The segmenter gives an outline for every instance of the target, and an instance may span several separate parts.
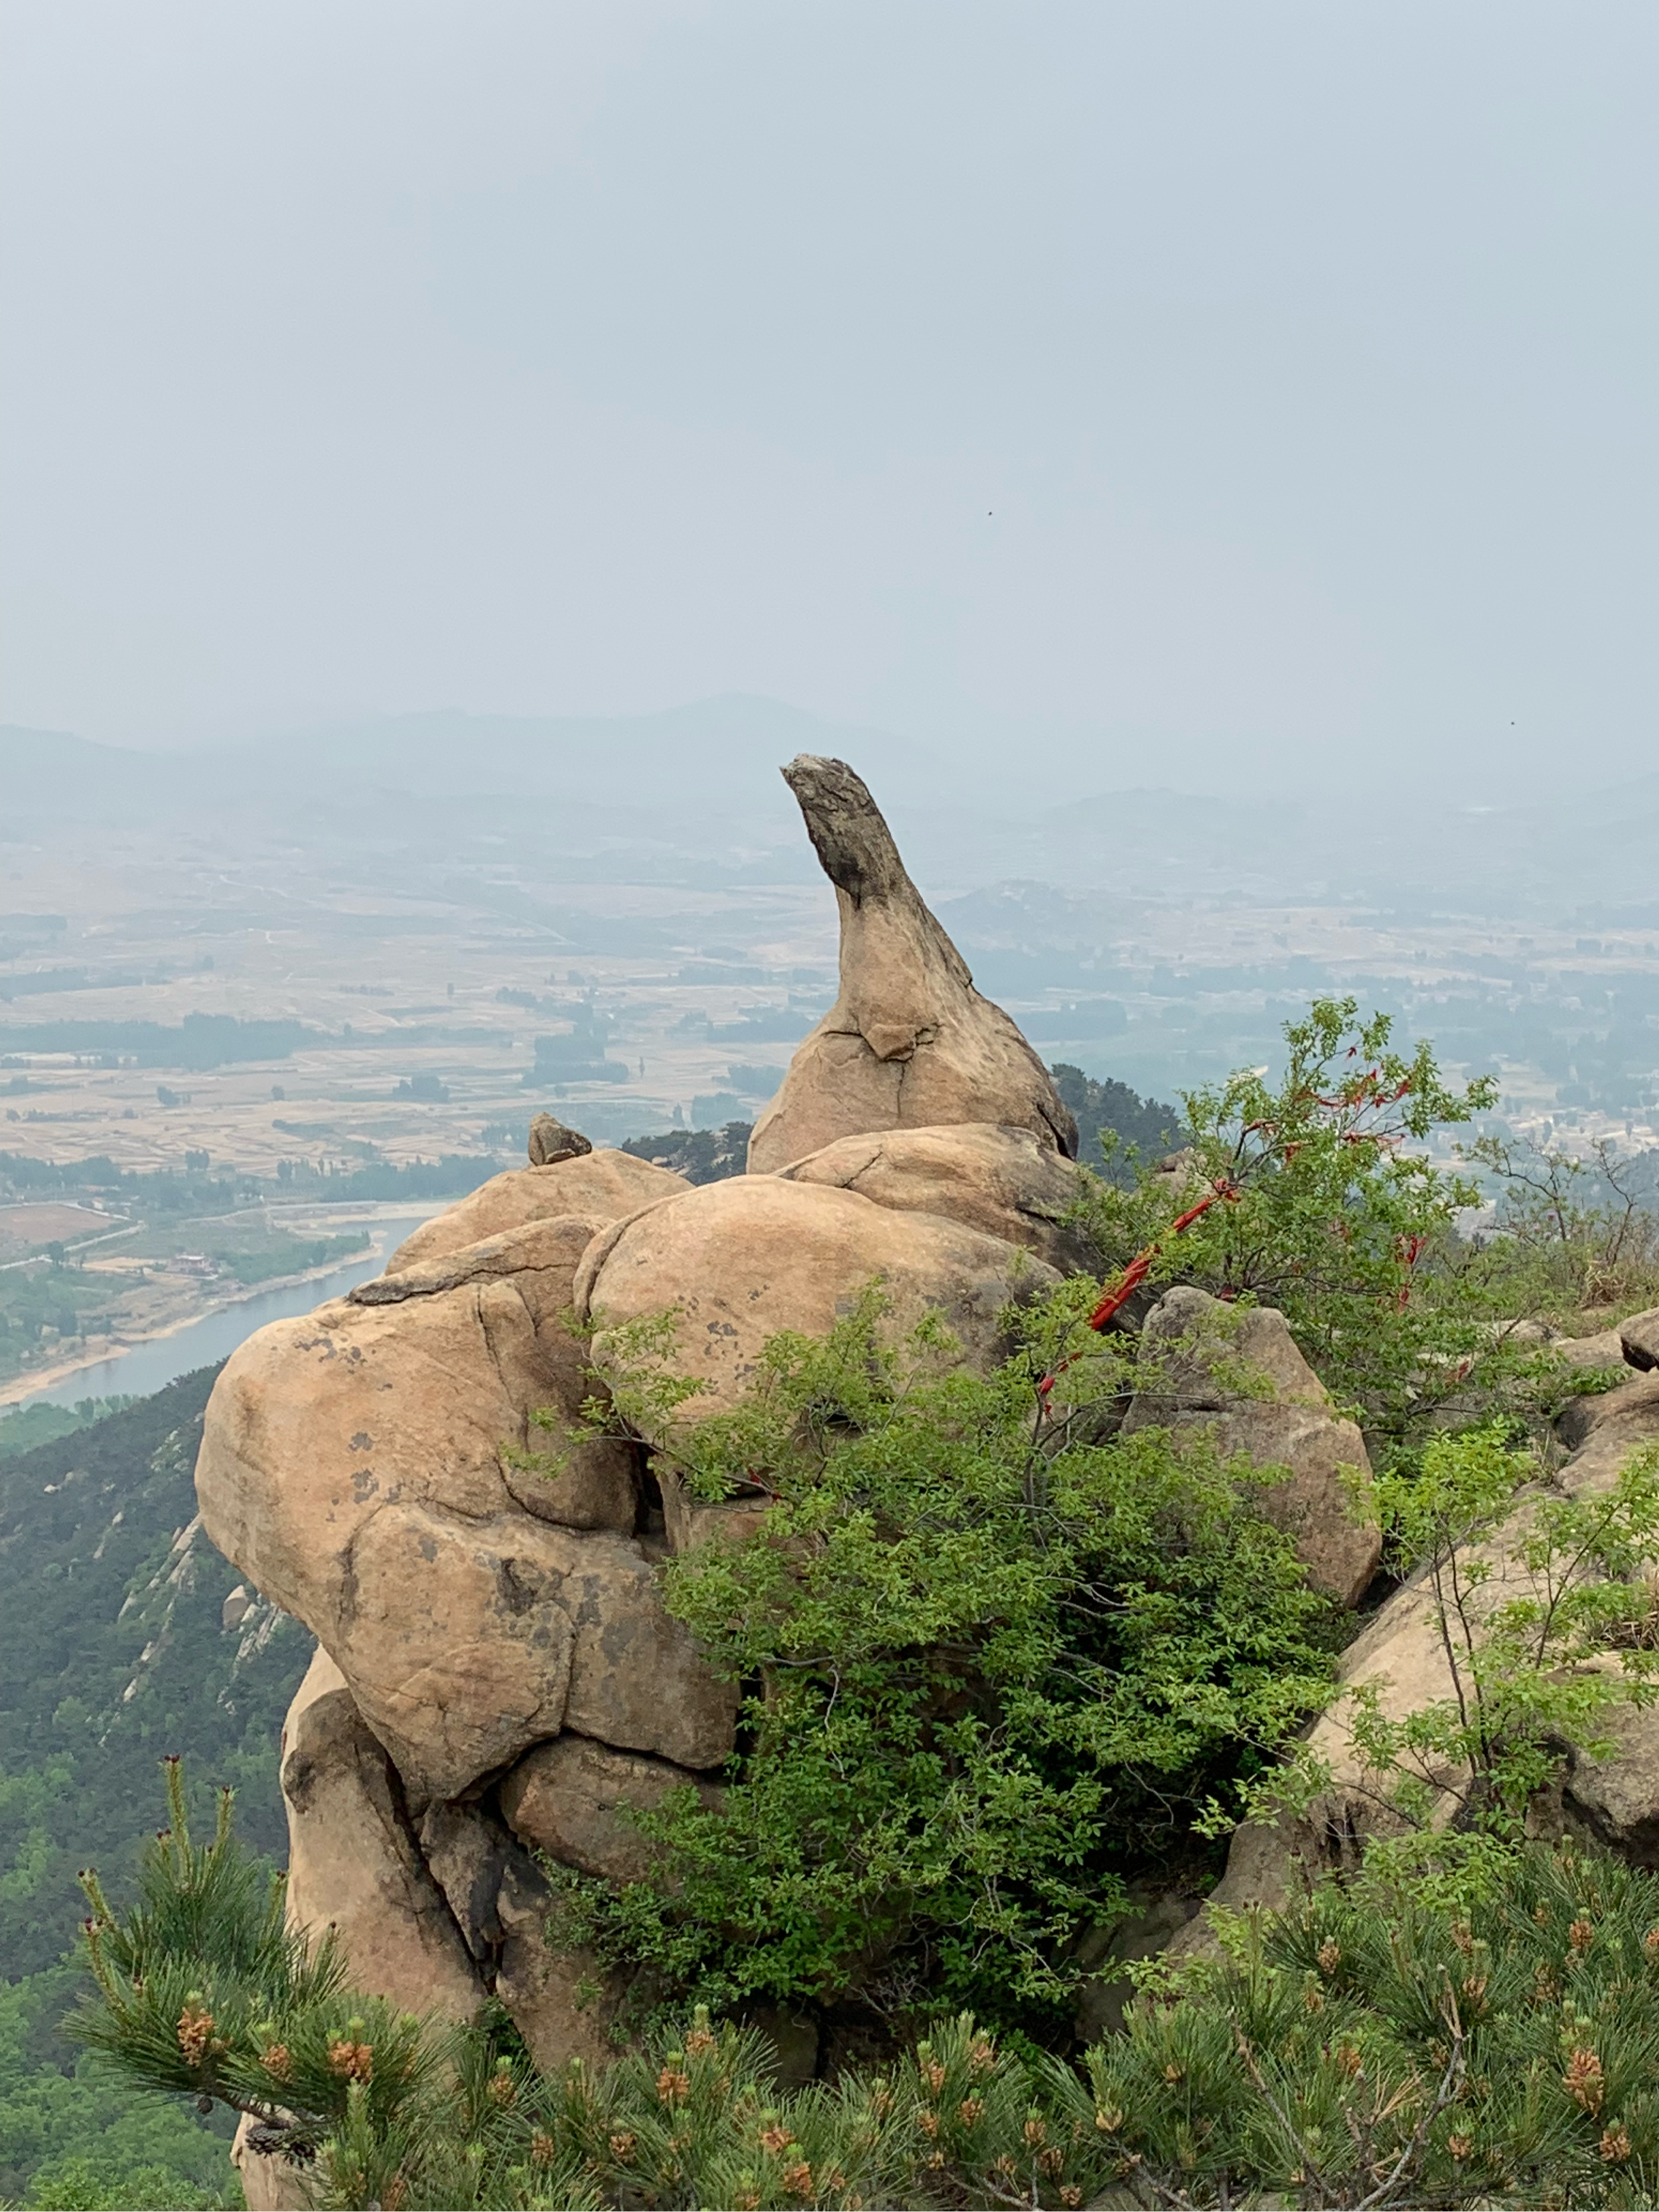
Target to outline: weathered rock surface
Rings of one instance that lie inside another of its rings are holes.
[[[1196,1289],[1180,1287],[1166,1292],[1142,1325],[1140,1364],[1152,1377],[1139,1389],[1125,1420],[1125,1433],[1152,1426],[1207,1437],[1223,1460],[1242,1452],[1258,1467],[1285,1466],[1290,1475],[1261,1492],[1261,1509],[1292,1537],[1312,1584],[1346,1604],[1358,1601],[1375,1574],[1381,1558],[1381,1532],[1353,1486],[1370,1474],[1364,1443],[1357,1425],[1335,1415],[1328,1393],[1300,1352],[1281,1313],[1268,1308],[1231,1309]]]
[[[842,762],[802,755],[784,770],[825,872],[836,888],[841,925],[840,992],[836,1005],[797,1049],[781,1090],[757,1121],[748,1152],[750,1174],[772,1172],[845,1136],[881,1130],[957,1123],[1006,1124],[1028,1128],[1043,1144],[1073,1159],[1078,1147],[1076,1125],[1036,1054],[1009,1017],[974,989],[969,970],[909,878],[884,821],[860,779]]]
[[[1659,1710],[1626,1705],[1614,1711],[1606,1730],[1613,1747],[1599,1759],[1577,1750],[1570,1755],[1562,1786],[1562,1809],[1567,1821],[1589,1834],[1598,1844],[1649,1870],[1659,1869]],[[1611,1672],[1619,1663],[1611,1658],[1601,1662]]]
[[[891,1304],[891,1329],[901,1334],[930,1312],[939,1314],[959,1338],[969,1360],[987,1366],[1001,1355],[1000,1312],[1012,1300],[1044,1291],[1060,1279],[1053,1267],[1002,1240],[932,1214],[896,1214],[851,1190],[751,1176],[703,1187],[614,1226],[594,1241],[578,1273],[576,1314],[598,1324],[592,1346],[593,1365],[607,1379],[617,1370],[619,1326],[674,1308],[670,1370],[704,1383],[704,1392],[679,1407],[676,1419],[692,1421],[732,1407],[753,1382],[765,1340],[783,1328],[825,1334],[873,1277],[881,1277]]]
[[[938,1215],[1034,1252],[1062,1273],[1089,1271],[1097,1262],[1089,1239],[1066,1219],[1077,1203],[1083,1171],[1024,1127],[965,1123],[936,1127],[901,1128],[844,1138],[778,1170],[780,1180],[848,1189],[894,1212]]]
[[[1650,1371],[1659,1367],[1659,1307],[1631,1317],[1620,1325],[1619,1334],[1625,1358],[1629,1364],[1641,1371]]]
[[[627,1534],[635,1516],[633,1455],[621,1440],[587,1439],[554,1480],[510,1466],[503,1447],[550,1443],[528,1427],[531,1411],[550,1404],[571,1417],[592,1384],[556,1316],[567,1305],[572,1255],[587,1224],[560,1216],[506,1238],[526,1264],[509,1276],[468,1280],[461,1254],[438,1263],[463,1279],[386,1304],[331,1304],[312,1316],[262,1330],[232,1358],[210,1400],[197,1475],[207,1531],[255,1584],[310,1626],[340,1665],[364,1714],[417,1799],[451,1797],[567,1722],[630,1747],[712,1765],[728,1747],[731,1703],[663,1607],[653,1570]],[[587,1524],[580,1534],[552,1520],[556,1514]]]
[[[556,2075],[576,2057],[591,2069],[603,2069],[620,2054],[611,2032],[629,1991],[628,1979],[607,1970],[590,1951],[557,1947],[547,1936],[547,1918],[552,1898],[542,1878],[514,1863],[507,1868],[495,1907],[504,1938],[495,1991],[521,2034],[538,2069]]]
[[[1623,1345],[1617,1329],[1609,1329],[1583,1337],[1559,1336],[1551,1339],[1550,1349],[1574,1366],[1616,1369],[1626,1364]]]
[[[1659,1408],[1659,1374],[1626,1371],[1630,1379],[1610,1390],[1571,1400],[1557,1417],[1553,1426],[1558,1438],[1570,1450],[1576,1451],[1595,1432],[1611,1424],[1615,1426],[1645,1421],[1648,1408]]]
[[[567,1725],[617,1745],[698,1765],[714,1765],[730,1750],[736,1696],[708,1671],[686,1631],[665,1612],[655,1571],[629,1538],[558,1529],[517,1514],[480,1523],[462,1522],[413,1506],[387,1504],[365,1523],[349,1559],[349,1605],[334,1630],[336,1656],[370,1723],[392,1753],[413,1797],[451,1797]]]
[[[583,1345],[564,1328],[577,1267],[592,1238],[607,1224],[592,1216],[561,1216],[489,1238],[361,1285],[347,1295],[353,1304],[386,1305],[499,1279],[515,1286],[536,1324],[544,1397],[537,1412],[560,1417],[556,1426],[527,1432],[539,1465],[530,1468],[511,1450],[501,1454],[501,1478],[510,1496],[537,1517],[574,1528],[631,1530],[636,1518],[638,1480],[635,1452],[623,1439],[598,1434],[580,1418],[584,1401],[599,1392]]]
[[[279,2154],[267,2154],[258,2147],[268,2132],[245,2114],[239,2122],[228,2155],[240,2177],[246,2212],[314,2212],[315,2193],[304,2171]]]
[[[592,1221],[558,1216],[477,1248],[480,1273],[471,1278],[465,1254],[449,1254],[440,1265],[455,1278],[428,1280],[425,1268],[381,1282],[408,1286],[407,1297],[331,1301],[308,1316],[261,1328],[233,1354],[210,1398],[196,1474],[208,1534],[262,1589],[326,1639],[338,1617],[346,1561],[358,1529],[384,1504],[413,1504],[481,1519],[512,1508],[519,1489],[543,1518],[558,1511],[558,1498],[543,1477],[509,1480],[503,1448],[533,1449],[544,1440],[528,1418],[537,1408],[553,1408],[574,1421],[583,1396],[592,1392],[580,1349],[560,1325],[572,1292],[573,1258]],[[607,1494],[604,1519],[617,1527],[631,1525],[631,1462],[622,1447],[586,1447],[580,1520],[591,1523]]]
[[[388,1259],[388,1275],[539,1220],[570,1214],[612,1220],[690,1187],[676,1174],[626,1153],[604,1149],[497,1175],[450,1209],[422,1224]]]
[[[363,1722],[337,1667],[319,1650],[295,1698],[283,1729],[281,1778],[289,1832],[289,1924],[312,1936],[335,1928],[356,1984],[385,1996],[400,2008],[469,2018],[485,1994],[454,1918],[425,1863],[404,1810],[398,1778],[386,1752]]]
[[[529,1751],[502,1782],[499,1794],[503,1816],[520,1840],[574,1868],[621,1883],[645,1878],[658,1854],[628,1814],[650,1811],[673,1789],[690,1784],[710,1803],[718,1790],[706,1778],[663,1760],[618,1751],[580,1735],[567,1734]]]
[[[593,1148],[588,1139],[544,1111],[534,1115],[527,1133],[527,1151],[529,1164],[533,1167],[552,1165],[562,1160],[589,1155]]]
[[[1242,1826],[1232,1839],[1226,1874],[1211,1901],[1236,1910],[1257,1901],[1275,1908],[1311,1873],[1350,1860],[1365,1834],[1388,1829],[1392,1820],[1353,1747],[1345,1700],[1340,1699],[1310,1730],[1308,1748],[1331,1772],[1330,1788],[1306,1817]],[[1339,1679],[1344,1691],[1364,1686],[1376,1693],[1382,1716],[1395,1721],[1455,1694],[1431,1589],[1422,1576],[1397,1589],[1344,1653]],[[1651,1863],[1659,1835],[1659,1713],[1630,1711],[1618,1717],[1619,1749],[1607,1761],[1571,1758],[1563,1784],[1563,1809],[1601,1841],[1644,1864]],[[1610,1488],[1636,1452],[1659,1438],[1659,1395],[1644,1395],[1599,1423],[1554,1480],[1569,1496],[1592,1497]],[[1513,1555],[1534,1507],[1524,1493],[1506,1524],[1459,1556],[1465,1569],[1479,1561],[1491,1577],[1472,1587],[1465,1572],[1471,1613],[1478,1620],[1511,1597],[1531,1594],[1534,1585]],[[1197,1922],[1171,1948],[1173,1953],[1210,1940]]]

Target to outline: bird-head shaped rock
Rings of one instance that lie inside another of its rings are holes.
[[[1001,1124],[1028,1130],[1066,1158],[1077,1157],[1077,1127],[1039,1060],[1009,1016],[975,991],[969,969],[908,875],[887,824],[862,781],[842,761],[802,755],[783,769],[824,871],[836,890],[840,917],[840,988],[836,1005],[798,1048],[782,1086],[756,1125],[748,1155],[750,1173],[772,1172],[844,1136],[896,1128],[968,1123]]]

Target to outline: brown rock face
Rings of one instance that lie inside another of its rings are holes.
[[[1631,1317],[1620,1325],[1619,1334],[1625,1360],[1632,1366],[1644,1372],[1659,1369],[1659,1307]]]
[[[331,1301],[307,1317],[271,1324],[247,1340],[228,1364],[210,1398],[196,1474],[207,1533],[259,1589],[295,1613],[326,1643],[338,1639],[348,1601],[348,1571],[362,1528],[388,1505],[447,1511],[478,1522],[513,1508],[500,1462],[502,1443],[527,1443],[529,1412],[550,1400],[556,1380],[538,1337],[535,1318],[517,1282],[491,1281],[384,1306]]]
[[[589,1139],[549,1114],[541,1111],[532,1119],[527,1139],[528,1160],[532,1166],[550,1165],[565,1159],[587,1155],[593,1150]]]
[[[505,1448],[555,1443],[528,1425],[532,1409],[551,1406],[570,1422],[596,1386],[558,1317],[569,1304],[574,1260],[593,1224],[558,1216],[381,1280],[374,1304],[336,1301],[305,1320],[274,1324],[241,1346],[216,1384],[205,1423],[197,1481],[207,1531],[259,1589],[306,1623],[339,1662],[366,1720],[394,1759],[412,1798],[451,1797],[569,1722],[630,1747],[713,1764],[729,1747],[731,1703],[663,1607],[653,1571],[630,1535],[635,1512],[634,1449],[619,1437],[578,1441],[553,1479],[513,1467]]]
[[[1311,1583],[1346,1604],[1356,1601],[1373,1577],[1381,1558],[1381,1532],[1351,1490],[1351,1474],[1369,1478],[1369,1460],[1358,1426],[1334,1415],[1328,1393],[1298,1350],[1282,1315],[1269,1308],[1231,1310],[1198,1290],[1182,1287],[1167,1292],[1142,1325],[1140,1362],[1152,1379],[1139,1391],[1125,1421],[1125,1431],[1154,1426],[1208,1436],[1224,1460],[1241,1452],[1259,1467],[1285,1466],[1290,1476],[1261,1492],[1262,1510],[1293,1537]]]
[[[1556,1435],[1567,1449],[1576,1451],[1598,1431],[1611,1425],[1616,1428],[1644,1422],[1650,1408],[1659,1410],[1659,1373],[1626,1370],[1629,1379],[1609,1391],[1571,1400],[1553,1423]]]
[[[956,1123],[1005,1124],[1028,1129],[1044,1145],[1069,1158],[1077,1157],[1077,1128],[1041,1063],[1010,1018],[974,990],[969,970],[908,876],[887,826],[861,780],[842,762],[803,755],[784,770],[825,872],[836,888],[841,921],[841,989],[835,1006],[797,1049],[781,1089],[756,1123],[749,1148],[750,1173],[771,1173],[849,1134]]]
[[[1659,1868],[1659,1711],[1626,1706],[1614,1711],[1607,1732],[1612,1741],[1612,1750],[1601,1759],[1577,1750],[1570,1757],[1562,1791],[1564,1814],[1601,1846],[1650,1871]],[[1617,1671],[1619,1662],[1611,1657],[1601,1663],[1610,1672]]]
[[[388,1275],[535,1222],[562,1215],[589,1216],[602,1221],[612,1220],[690,1187],[681,1176],[633,1156],[613,1151],[597,1151],[506,1172],[492,1178],[457,1205],[423,1224],[389,1257]]]
[[[665,1613],[655,1572],[631,1538],[557,1529],[517,1514],[465,1524],[415,1506],[387,1505],[366,1522],[349,1562],[348,1601],[335,1633],[338,1661],[370,1725],[392,1753],[413,1798],[451,1797],[568,1724],[617,1744],[702,1765],[717,1763],[731,1748],[735,1695],[703,1667],[686,1632]]]
[[[671,1370],[702,1381],[706,1389],[680,1407],[678,1418],[692,1420],[731,1409],[752,1385],[765,1340],[783,1328],[825,1334],[872,1278],[880,1277],[892,1304],[891,1328],[902,1333],[929,1312],[942,1316],[975,1364],[992,1364],[1003,1351],[1000,1315],[1011,1301],[1045,1291],[1060,1279],[1053,1267],[1000,1239],[932,1214],[896,1214],[848,1189],[754,1176],[707,1185],[617,1225],[595,1240],[579,1271],[576,1313],[599,1324],[591,1351],[601,1375],[614,1373],[619,1325],[675,1309]]]
[[[590,1951],[559,1948],[548,1940],[547,1919],[551,1897],[541,1877],[516,1866],[508,1868],[495,1906],[505,1938],[495,1990],[522,2036],[536,2066],[545,2074],[558,2074],[574,2058],[595,2072],[614,2061],[620,2051],[611,2033],[629,1989],[626,1978],[608,1971]]]
[[[655,1860],[656,1850],[627,1815],[652,1809],[673,1789],[691,1784],[708,1801],[714,1789],[705,1778],[665,1761],[619,1752],[585,1737],[566,1734],[527,1753],[500,1787],[501,1805],[508,1826],[523,1842],[574,1868],[621,1883],[645,1878]]]
[[[283,1729],[281,1778],[289,1831],[289,1924],[298,1930],[317,1935],[331,1925],[336,1929],[356,1985],[384,1996],[400,2008],[469,2018],[485,1996],[455,1921],[428,1869],[404,1813],[390,1760],[362,1718],[337,1667],[319,1650],[295,1697]]]
[[[1305,1819],[1287,1816],[1277,1824],[1248,1824],[1235,1832],[1225,1875],[1212,1900],[1233,1910],[1257,1901],[1277,1906],[1298,1885],[1332,1863],[1334,1847],[1351,1852],[1364,1836],[1391,1825],[1353,1745],[1344,1700],[1340,1699],[1309,1732],[1309,1750],[1331,1771],[1330,1789]],[[1659,1865],[1659,1715],[1628,1709],[1614,1717],[1615,1753],[1604,1761],[1576,1753],[1567,1760],[1562,1790],[1563,1812],[1599,1842],[1643,1865]],[[1374,1691],[1384,1717],[1395,1721],[1455,1693],[1431,1592],[1419,1578],[1395,1590],[1344,1654],[1339,1679],[1343,1688]],[[1659,1399],[1644,1395],[1596,1426],[1554,1480],[1569,1496],[1593,1497],[1610,1488],[1636,1452],[1659,1438]],[[1512,1556],[1526,1529],[1533,1505],[1523,1494],[1511,1516],[1487,1540],[1459,1554],[1477,1619],[1512,1597],[1535,1595],[1535,1587]],[[1202,1923],[1195,1923],[1171,1950],[1206,1942]],[[1489,1580],[1472,1585],[1467,1570],[1477,1562],[1490,1571]],[[1616,1668],[1615,1656],[1595,1663]]]
[[[1083,1171],[1023,1127],[966,1123],[945,1127],[895,1129],[844,1138],[779,1170],[780,1180],[848,1189],[892,1211],[938,1215],[1033,1252],[1062,1273],[1090,1271],[1096,1260],[1087,1239],[1066,1218],[1077,1202]]]

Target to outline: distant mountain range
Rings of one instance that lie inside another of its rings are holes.
[[[1160,787],[1067,792],[1038,757],[969,768],[890,732],[830,724],[781,702],[738,694],[635,718],[518,718],[448,711],[367,720],[191,750],[140,751],[51,731],[0,727],[7,837],[27,839],[115,825],[420,854],[499,846],[502,861],[561,857],[571,880],[647,881],[664,875],[799,882],[817,874],[778,768],[799,750],[836,753],[856,765],[890,816],[912,870],[934,896],[1017,878],[1098,902],[1229,893],[1326,900],[1356,897],[1401,912],[1583,912],[1585,926],[1659,926],[1659,772],[1603,785],[1589,771],[1542,790],[1495,791],[1488,805],[1449,804],[1421,782],[1390,781],[1383,763],[1364,800],[1289,799],[1255,788],[1243,760],[1236,790],[1206,796]]]
[[[446,711],[375,719],[273,735],[257,741],[176,750],[136,750],[51,731],[0,726],[0,752],[13,808],[105,819],[137,806],[150,813],[202,812],[248,803],[297,802],[310,811],[350,795],[452,800],[537,799],[623,812],[738,802],[753,816],[793,814],[778,767],[799,751],[830,751],[860,760],[891,799],[924,803],[938,793],[945,769],[921,746],[891,733],[836,726],[778,702],[738,695],[634,718],[520,718]]]

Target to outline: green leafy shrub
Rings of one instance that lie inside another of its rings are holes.
[[[1409,1448],[1447,1418],[1473,1423],[1502,1407],[1539,1426],[1572,1389],[1556,1356],[1516,1340],[1504,1327],[1525,1295],[1506,1249],[1462,1239],[1456,1222],[1484,1196],[1474,1180],[1437,1166],[1425,1148],[1436,1133],[1466,1125],[1494,1103],[1495,1085],[1483,1077],[1460,1089],[1448,1085],[1426,1041],[1407,1056],[1392,1048],[1389,1017],[1358,1018],[1356,1000],[1315,1000],[1305,1020],[1285,1024],[1286,1071],[1276,1089],[1254,1071],[1182,1096],[1189,1143],[1174,1175],[1140,1162],[1131,1188],[1091,1183],[1080,1210],[1109,1267],[1144,1255],[1149,1289],[1188,1282],[1227,1301],[1249,1299],[1282,1310],[1304,1353],[1335,1397],[1358,1412],[1377,1456]],[[1176,1220],[1207,1198],[1206,1210],[1177,1232]]]
[[[1607,1723],[1619,1706],[1651,1705],[1659,1696],[1659,1627],[1649,1571],[1659,1553],[1659,1444],[1635,1452],[1613,1482],[1595,1494],[1559,1496],[1526,1487],[1537,1468],[1528,1454],[1509,1449],[1500,1425],[1432,1437],[1414,1468],[1386,1475],[1374,1488],[1395,1565],[1401,1574],[1419,1573],[1445,1660],[1450,1692],[1401,1717],[1387,1714],[1378,1688],[1368,1684],[1350,1693],[1348,1721],[1373,1784],[1411,1828],[1423,1832],[1451,1819],[1458,1828],[1519,1838],[1533,1801],[1558,1772],[1565,1745],[1599,1756],[1613,1749]]]
[[[1069,2014],[1081,1929],[1118,1911],[1127,1875],[1192,1852],[1191,1813],[1218,1789],[1264,1766],[1328,1696],[1342,1616],[1308,1589],[1291,1543],[1256,1510],[1261,1475],[1151,1431],[1092,1438],[1084,1413],[1109,1403],[1126,1379],[1121,1349],[1086,1336],[1089,1357],[1066,1370],[1071,1415],[1051,1422],[1040,1410],[1036,1382],[1078,1339],[1075,1288],[1027,1316],[1028,1344],[988,1377],[964,1371],[936,1325],[893,1346],[875,1290],[821,1342],[785,1334],[768,1344],[754,1393],[734,1413],[676,1427],[672,1452],[694,1493],[710,1499],[763,1484],[772,1504],[762,1539],[701,1545],[665,1567],[666,1601],[721,1672],[744,1686],[741,1753],[718,1805],[686,1789],[639,1820],[667,1853],[659,1877],[618,1889],[556,1868],[566,1934],[613,1961],[647,1962],[667,1990],[724,2008],[752,1998],[854,2001],[892,2019],[921,2002],[974,2007],[983,2016],[1051,2034]],[[616,1401],[624,1414],[672,1422],[684,1390],[659,1364],[661,1330],[639,1329]]]

